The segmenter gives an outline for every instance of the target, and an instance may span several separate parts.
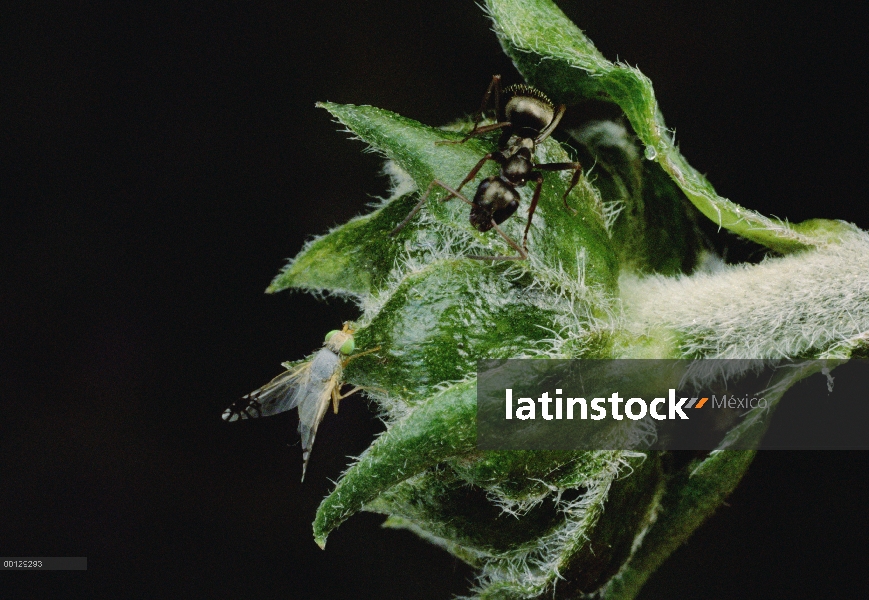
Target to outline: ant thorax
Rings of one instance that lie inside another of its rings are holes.
[[[514,186],[524,186],[531,174],[533,168],[532,161],[533,141],[530,148],[524,145],[517,147],[510,148],[509,153],[502,165],[501,175]],[[527,137],[524,141],[532,142]]]
[[[528,137],[522,137],[515,135],[509,139],[507,147],[502,150],[502,154],[508,159],[517,154],[520,150],[524,148],[528,150],[529,154],[534,152],[535,147],[535,143],[533,139]]]

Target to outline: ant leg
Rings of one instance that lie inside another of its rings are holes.
[[[534,140],[535,145],[540,143],[549,137],[558,125],[566,110],[566,106],[562,104],[557,108],[552,120],[538,135]]]
[[[501,75],[494,75],[483,97],[480,110],[475,119],[474,129],[475,131],[488,105],[489,99],[493,91],[495,95],[495,101],[496,115],[499,111],[501,89],[500,85],[501,79]]]
[[[501,121],[501,108],[500,104],[501,98],[501,77],[499,74],[493,76],[493,79],[489,86],[494,88],[494,93],[495,117],[497,121]],[[488,99],[484,97],[484,103]]]
[[[393,237],[399,233],[420,210],[427,199],[432,189],[438,182],[438,180],[433,180],[428,187],[418,202],[408,214],[402,222],[390,232],[389,236]]]
[[[488,153],[481,159],[463,180],[456,189],[461,190],[463,186],[472,180],[477,174],[486,162],[490,160],[493,160],[499,164],[503,164],[503,155],[500,153]]]
[[[473,206],[473,202],[470,200],[463,194],[459,191],[453,189],[442,182],[438,181],[439,186],[451,193],[441,201],[445,202],[455,197],[461,200],[467,204]]]
[[[474,136],[482,134],[509,125],[509,123],[505,124],[488,125],[481,128],[479,124],[483,117],[488,105],[490,97],[494,91],[495,99],[496,119],[500,118],[500,105],[501,89],[500,85],[501,75],[494,75],[482,99],[480,110],[475,116],[474,121],[474,125],[470,132],[460,141],[439,141],[435,144],[447,144],[464,143]]]
[[[520,257],[504,257],[505,260],[527,260],[528,257],[527,252],[508,236],[498,225],[493,218],[492,223],[493,227],[505,241],[519,253]]]
[[[469,256],[466,258],[477,260],[527,260],[528,256],[526,252],[501,229],[496,222],[492,219],[491,223],[493,227],[506,242],[519,253],[519,256]]]
[[[575,215],[579,212],[574,209],[567,204],[567,197],[572,190],[577,184],[582,174],[582,165],[578,162],[571,162],[569,163],[557,163],[541,164],[535,165],[536,168],[545,171],[553,171],[574,170],[570,183],[562,198],[565,208]]]
[[[436,145],[462,144],[468,141],[472,137],[480,135],[496,130],[511,127],[513,123],[507,122],[501,122],[499,123],[491,124],[479,127],[475,127],[472,131],[468,133],[460,140],[440,140],[435,142]]]
[[[451,199],[453,196],[458,197],[467,203],[473,204],[459,192],[451,188],[440,180],[434,179],[429,185],[419,201],[409,213],[403,221],[390,232],[389,236],[393,237],[401,231],[420,210],[430,194],[433,187],[437,185],[451,193],[444,201]]]
[[[528,211],[528,216],[523,238],[523,242],[522,244],[523,248],[527,248],[527,239],[534,213],[536,210],[539,200],[542,188],[543,177],[540,173],[535,172],[531,174],[532,178],[535,175],[537,184],[534,191],[531,204]]]

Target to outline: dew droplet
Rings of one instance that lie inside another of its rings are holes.
[[[646,146],[645,149],[644,154],[645,158],[649,160],[653,160],[657,157],[657,153],[656,149],[652,146]]]

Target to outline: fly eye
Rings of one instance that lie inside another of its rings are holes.
[[[340,349],[341,354],[349,355],[353,353],[355,349],[355,340],[351,337],[344,342]]]
[[[337,330],[331,330],[333,331],[328,332],[326,336],[324,341],[327,342],[336,334],[340,332]]]

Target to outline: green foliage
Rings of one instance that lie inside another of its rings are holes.
[[[387,526],[407,528],[481,569],[477,593],[484,598],[572,597],[593,592],[605,598],[633,598],[649,575],[716,509],[745,473],[754,453],[726,449],[734,440],[763,435],[763,423],[750,419],[723,438],[721,449],[682,468],[660,453],[520,451],[484,452],[476,448],[476,361],[485,358],[665,358],[730,356],[743,358],[820,357],[842,360],[866,346],[869,318],[869,237],[850,225],[818,219],[794,225],[756,213],[717,195],[709,182],[682,158],[659,112],[650,81],[636,69],[606,60],[579,29],[549,0],[489,0],[485,3],[503,47],[527,80],[561,103],[596,97],[619,105],[643,147],[615,124],[596,124],[577,137],[598,166],[568,197],[577,214],[564,210],[561,199],[570,179],[567,173],[547,172],[529,240],[527,262],[472,261],[465,256],[514,253],[494,232],[480,233],[468,224],[468,207],[437,189],[412,222],[395,237],[389,235],[435,178],[455,186],[494,145],[493,138],[479,137],[462,144],[436,144],[458,139],[470,124],[440,130],[371,106],[321,104],[339,123],[388,159],[397,192],[372,213],[357,218],[308,244],[268,288],[269,293],[291,288],[353,297],[362,309],[355,336],[357,349],[381,348],[348,364],[345,381],[366,387],[381,407],[388,428],[349,468],[319,508],[314,525],[315,540],[323,547],[329,533],[360,509],[389,514]],[[712,273],[692,272],[707,251],[695,224],[698,211],[726,229],[790,256]],[[746,289],[746,280],[767,286],[752,302],[707,303],[710,286]],[[536,158],[541,163],[573,160],[559,143],[551,139],[538,146]],[[776,383],[774,402],[811,369],[795,370]],[[511,217],[503,226],[512,239],[521,240],[525,220]],[[815,329],[776,326],[776,315],[785,310],[796,323],[812,323]],[[762,336],[765,343],[738,345],[740,334]],[[497,167],[491,162],[465,190],[471,190]],[[818,271],[835,284],[819,286],[811,274]],[[525,189],[522,206],[528,206],[531,191]],[[668,302],[675,292],[685,302]],[[791,279],[796,269],[805,279]]]
[[[717,195],[709,182],[681,156],[657,106],[651,81],[638,70],[623,63],[614,63],[605,59],[578,27],[569,20],[551,0],[490,0],[485,3],[503,48],[529,83],[543,89],[556,101],[572,104],[583,98],[593,98],[613,102],[621,108],[645,148],[645,156],[656,161],[668,173],[689,199],[702,213],[722,227],[774,250],[784,253],[824,244],[837,239],[842,228],[849,229],[835,221],[814,221],[794,225],[751,211]]]

